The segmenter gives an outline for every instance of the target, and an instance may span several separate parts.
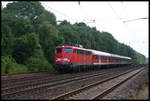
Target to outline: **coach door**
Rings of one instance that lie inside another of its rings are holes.
[[[99,63],[101,63],[101,56],[99,56]]]

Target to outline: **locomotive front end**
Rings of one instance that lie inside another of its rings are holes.
[[[67,71],[70,67],[71,63],[72,51],[72,47],[65,47],[63,46],[59,47],[60,46],[56,47],[55,51],[54,60],[54,64],[55,62],[54,67],[57,71],[62,71],[60,72],[64,71]]]

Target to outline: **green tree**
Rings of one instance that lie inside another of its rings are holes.
[[[40,24],[38,30],[37,34],[38,34],[40,39],[40,43],[44,52],[45,56],[46,57],[48,61],[53,62],[53,58],[54,52],[55,47],[63,42],[63,38],[61,38],[59,34],[60,34],[58,30],[57,31],[56,27],[51,24],[48,23],[48,22],[44,22]]]
[[[44,8],[41,4],[40,2],[30,1],[31,2],[27,1],[15,1],[12,3],[8,3],[6,8],[3,9],[4,14],[5,13],[9,13],[13,14],[17,17],[22,17],[30,20],[33,25],[36,25],[42,22],[43,21],[47,21],[51,24],[57,25],[56,24],[56,18],[54,14],[53,13],[46,10]]]
[[[11,34],[11,30],[10,29],[7,25],[3,25],[2,28],[2,42],[1,40],[2,44],[1,42],[2,52],[3,57],[4,56],[8,55],[11,56],[12,51],[13,39],[13,35]]]
[[[3,11],[2,16],[3,14],[2,19],[2,25],[4,26],[8,26],[10,28],[11,32],[13,35],[13,36],[18,37],[22,36],[22,35],[34,32],[34,28],[31,23],[29,19],[26,19],[22,17],[17,17],[13,14],[9,13],[5,14]],[[5,28],[3,32],[5,32],[6,34]],[[3,30],[3,27],[2,28]]]
[[[15,14],[16,17],[20,17],[21,16],[25,18],[29,18],[31,22],[32,21],[35,21],[33,20],[37,17],[35,16],[38,16],[43,12],[44,8],[39,2],[35,2],[31,1],[32,2],[22,1],[15,1],[12,3],[8,3],[6,7],[6,8],[3,9],[3,12],[6,13],[10,13]]]
[[[39,43],[39,39],[38,36],[34,33],[30,33],[32,34],[26,34],[21,37],[17,38],[16,39],[13,46],[13,52],[12,54],[13,58],[18,62],[16,63],[22,64],[26,59],[34,54],[36,53],[34,53],[36,49],[39,49],[40,51],[41,47]]]

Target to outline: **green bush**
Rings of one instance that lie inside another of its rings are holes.
[[[28,71],[26,66],[19,64],[17,64],[15,60],[11,57],[7,56],[2,56],[2,61],[1,65],[2,69],[1,73],[4,74],[12,73],[16,73],[27,72]]]
[[[21,64],[16,64],[16,62],[12,68],[7,71],[10,73],[19,73],[28,72],[28,71],[27,67]]]
[[[32,57],[30,57],[26,60],[24,64],[27,66],[29,71],[32,72],[37,72],[43,70],[48,70],[53,69],[52,65],[49,63],[48,62],[46,59],[38,58],[37,58],[30,56]]]

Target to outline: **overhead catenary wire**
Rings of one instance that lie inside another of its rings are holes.
[[[88,20],[90,19],[87,20],[83,19],[83,23],[84,22],[87,24],[91,23],[95,23],[95,19],[92,19]],[[79,6],[82,13],[83,11],[82,15],[83,14],[85,18],[87,14],[89,16],[85,10],[82,9],[84,8],[82,8],[79,0]],[[88,37],[90,41],[90,48],[92,48],[92,44],[91,35],[89,33]],[[90,18],[91,18],[91,17],[90,16]]]
[[[133,33],[127,26],[117,13],[113,7],[112,7],[110,3],[108,3],[108,4],[114,13],[117,17],[122,23],[124,27],[130,34],[130,35],[134,35],[131,33]],[[129,40],[129,45],[131,45],[131,42]],[[135,33],[135,32],[134,31],[134,33]]]
[[[148,19],[148,17],[143,17],[141,18],[132,19],[124,21],[123,20],[124,23],[134,21],[144,19]]]
[[[123,21],[124,23],[133,21],[145,19],[148,19],[148,17],[140,17],[142,18],[138,18],[126,20]],[[126,18],[129,18],[129,16],[126,10],[126,8],[123,1],[121,3],[125,13],[127,14],[124,14],[128,17]]]
[[[67,18],[76,22],[77,20],[68,16],[65,14],[51,7],[47,5],[44,5],[48,7],[46,8],[49,8],[53,11],[60,14],[61,15],[65,17],[66,17],[67,20]],[[61,20],[58,20],[59,23]]]
[[[108,1],[108,4],[114,13],[117,17],[118,19],[122,21],[122,20],[119,16],[115,10]]]
[[[94,23],[95,21],[95,19],[91,19],[92,18],[91,17],[81,5],[81,1],[77,1],[79,2],[79,6],[82,13],[84,17],[85,18],[88,16],[90,19],[84,19],[83,18],[83,22],[90,23]]]
[[[135,34],[136,32],[131,31],[128,27],[126,23],[129,22],[140,20],[150,19],[147,17],[135,18],[136,19],[123,20],[122,17],[121,19],[117,13],[110,4],[109,4],[111,8],[120,21],[124,24],[123,25],[127,30],[130,34],[132,37],[134,32]],[[143,43],[144,44],[147,42],[142,42],[136,41],[136,43],[140,44],[141,47],[143,47]],[[129,44],[130,47],[132,45],[133,39],[131,43],[131,41],[126,42]],[[125,10],[125,6],[122,7],[124,7],[124,11]],[[127,11],[126,14],[128,14]],[[123,6],[123,2],[122,4]],[[129,17],[129,16],[128,15],[128,17]],[[133,42],[133,44],[134,44],[134,43]]]
[[[129,18],[129,16],[127,12],[126,6],[125,6],[123,1],[120,2],[121,4],[126,17]]]

